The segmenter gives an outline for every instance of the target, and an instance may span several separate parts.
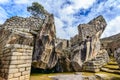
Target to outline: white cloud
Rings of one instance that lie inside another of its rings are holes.
[[[0,0],[0,3],[3,3],[1,4],[9,2],[9,0]]]
[[[87,9],[88,8],[91,6],[92,6],[92,4],[97,0],[73,0],[71,1],[75,4],[73,5],[75,10],[76,8],[77,10],[81,8]]]
[[[27,4],[31,2],[30,0],[15,0],[13,1],[17,4]]]
[[[6,19],[7,19],[7,15],[8,15],[5,10],[1,7],[0,8],[0,24],[3,24]]]
[[[120,16],[119,13],[120,13],[119,8],[120,10],[120,0],[102,0],[99,4],[95,2],[98,0],[57,0],[59,1],[53,0],[21,0],[14,0],[11,2],[12,0],[0,0],[0,4],[1,2],[2,4],[9,1],[9,2],[15,4],[14,6],[17,7],[13,9],[6,9],[9,14],[11,14],[15,13],[15,15],[21,16],[25,16],[25,17],[29,15],[26,10],[26,7],[30,5],[31,5],[32,2],[38,2],[44,6],[47,11],[54,14],[56,22],[55,20],[57,35],[57,36],[61,38],[67,38],[67,39],[73,36],[78,33],[77,29],[77,25],[81,23],[86,23],[95,17],[101,14],[104,16],[108,23],[108,26],[113,26],[113,25],[117,26],[118,22],[117,24],[111,24],[110,21],[113,23],[113,20],[116,20],[115,16]],[[2,23],[7,19],[7,15],[8,15],[5,10],[0,8],[0,22]],[[110,30],[113,30],[110,32],[115,33],[116,33],[116,30],[118,30],[118,27],[113,27],[116,29],[114,29],[110,27],[108,28],[106,28],[105,32],[107,32],[102,35],[104,36],[109,35]],[[86,15],[77,13],[82,9],[87,10],[91,7],[91,9],[89,13]],[[73,16],[74,14],[78,14],[78,16]],[[67,3],[67,1],[72,3],[71,4]],[[111,7],[112,11],[110,9]],[[5,4],[8,5],[10,4]],[[13,5],[11,5],[12,6],[13,8]]]
[[[57,30],[56,34],[57,32],[57,37],[60,38],[66,38],[68,36],[65,31],[63,27],[61,27],[65,25],[63,23],[59,18],[55,17],[55,24],[57,24],[56,27],[56,32]]]
[[[108,25],[105,30],[102,36],[103,37],[107,37],[115,34],[120,33],[120,16],[117,16],[117,17],[108,22]]]

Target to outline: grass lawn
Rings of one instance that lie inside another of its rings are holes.
[[[105,79],[106,80],[111,80],[109,79],[114,80],[120,80],[120,74],[116,74],[104,72],[93,73],[91,72],[82,72],[81,71],[82,75],[86,76],[99,75],[104,77]],[[64,74],[75,74],[73,73],[54,73],[50,74],[31,74],[30,80],[53,80],[48,77],[50,76],[54,76]]]
[[[54,76],[64,74],[74,74],[72,73],[56,73],[44,74],[37,73],[33,73],[32,75],[31,73],[30,80],[53,80],[48,77],[50,76]]]

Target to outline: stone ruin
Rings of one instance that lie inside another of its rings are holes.
[[[55,43],[56,34],[55,36],[56,31],[55,30],[54,19],[52,14],[49,14],[44,20],[37,18],[33,17],[25,18],[15,16],[7,20],[6,21],[2,26],[0,30],[0,76],[2,79],[3,80],[29,80],[30,73],[32,60],[34,65],[34,61],[35,63],[34,67],[45,69],[54,67],[56,63],[58,58],[55,52]]]
[[[105,29],[106,25],[107,25],[105,20],[102,16],[98,16],[98,17],[89,22],[90,23],[84,24],[80,24],[78,27],[79,34],[77,35],[79,39],[78,40],[77,44],[73,45],[72,45],[72,49],[71,49],[73,53],[72,54],[71,59],[72,65],[75,71],[81,71],[82,67],[83,67],[82,65],[86,62],[89,68],[90,68],[90,67],[89,63],[86,61],[89,61],[95,58],[97,57],[95,56],[99,55],[98,52],[99,54],[101,50],[99,49],[101,49],[100,44],[101,46],[100,41],[100,37],[103,32]],[[76,39],[76,35],[75,38],[75,39],[73,38],[74,41]],[[95,64],[93,62],[93,60],[91,64]],[[72,43],[72,39],[71,42]],[[90,70],[92,69],[88,69]]]
[[[102,49],[101,51],[100,42],[100,37],[106,26],[106,22],[102,16],[99,16],[91,21],[87,24],[80,24],[78,27],[79,34],[77,35],[69,41],[69,40],[60,39],[56,38],[56,32],[53,15],[52,14],[48,14],[44,20],[39,18],[32,17],[26,18],[18,17],[16,16],[9,19],[2,25],[1,24],[0,33],[0,78],[3,80],[29,80],[31,67],[32,66],[36,68],[44,69],[45,70],[54,68],[54,70],[59,72],[72,71],[82,71],[80,70],[96,71],[96,69],[99,69],[102,65],[98,63],[102,61],[105,65],[107,63],[109,59],[106,51]]]
[[[120,48],[116,49],[114,52],[114,56],[119,66],[119,70],[120,68]]]

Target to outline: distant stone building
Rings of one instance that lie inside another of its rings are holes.
[[[101,44],[103,47],[104,48],[107,50],[110,55],[112,54],[110,53],[114,53],[115,49],[119,48],[120,46],[120,33],[109,37],[108,37],[101,39]]]
[[[65,49],[71,46],[70,41],[66,39],[62,39],[56,38],[55,43],[56,45],[60,43],[62,44],[61,47],[63,49]]]

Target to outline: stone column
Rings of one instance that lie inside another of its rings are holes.
[[[30,76],[31,65],[32,59],[32,55],[33,47],[25,45],[13,44],[7,44],[4,49],[3,52],[2,56],[1,54],[0,57],[1,61],[0,64],[1,62],[0,69],[0,76],[2,79],[3,80],[29,80]]]

